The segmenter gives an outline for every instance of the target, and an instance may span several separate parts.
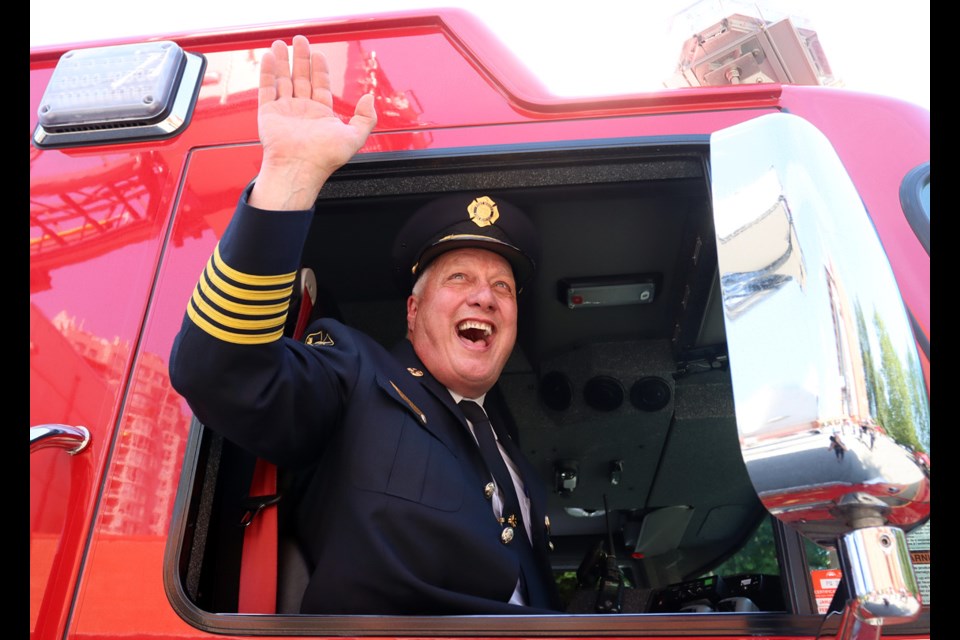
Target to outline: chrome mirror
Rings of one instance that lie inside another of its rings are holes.
[[[854,596],[847,606],[851,633],[914,619],[921,606],[904,534],[929,518],[929,414],[926,387],[910,326],[889,263],[861,199],[828,139],[811,124],[792,114],[771,114],[713,134],[711,141],[711,174],[720,283],[739,435],[745,466],[762,502],[772,514],[818,544],[837,550]]]

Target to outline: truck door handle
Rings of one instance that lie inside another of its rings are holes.
[[[71,456],[81,452],[88,444],[90,440],[90,434],[87,428],[80,426],[72,426],[60,424],[47,424],[30,427],[30,453],[46,448],[55,447],[66,449]]]

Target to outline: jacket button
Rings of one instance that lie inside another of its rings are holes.
[[[486,499],[491,500],[495,490],[495,484],[492,482],[490,482],[485,485],[484,490],[484,495]]]
[[[509,544],[513,540],[514,536],[514,529],[508,526],[504,528],[501,534],[501,540],[503,544]]]

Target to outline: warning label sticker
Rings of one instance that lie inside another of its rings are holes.
[[[827,612],[843,573],[838,569],[821,569],[811,571],[813,587],[819,613],[823,614]]]
[[[907,543],[910,553],[915,575],[923,604],[930,605],[930,525],[929,521],[923,525],[913,530],[907,536]]]
[[[906,537],[918,588],[924,605],[930,605],[930,527],[929,522],[909,533]],[[823,614],[827,612],[843,573],[838,569],[817,569],[810,572],[819,614]]]

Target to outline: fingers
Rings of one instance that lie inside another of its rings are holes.
[[[261,61],[258,100],[260,105],[284,98],[306,98],[324,104],[332,110],[333,102],[329,70],[325,56],[319,51],[311,51],[309,40],[301,34],[293,37],[293,56],[291,73],[290,53],[286,44],[281,40],[274,41],[269,50],[265,52]],[[354,114],[348,123],[365,137],[373,130],[377,122],[374,97],[371,92],[362,96],[356,105]]]
[[[302,35],[298,35],[293,38],[293,65],[292,84],[293,96],[297,97],[310,98],[312,94],[311,58],[310,45],[308,39]]]
[[[318,100],[329,106],[332,104],[328,69],[324,55],[319,52],[311,53],[309,40],[304,36],[298,35],[293,37],[293,60],[291,73],[289,49],[282,40],[275,40],[268,51],[264,53],[260,70],[259,99],[260,104],[282,98],[294,97]]]
[[[282,41],[278,40],[273,42],[270,49],[265,52],[261,60],[258,90],[258,101],[260,105],[271,102],[284,95],[290,95],[291,91],[289,87],[289,64],[287,58],[287,47]]]
[[[377,122],[374,97],[372,93],[368,93],[363,95],[357,103],[353,117],[350,119],[349,124],[362,132],[364,137],[371,133]]]
[[[332,92],[330,86],[330,77],[326,57],[319,51],[311,54],[311,70],[312,98],[332,108]]]
[[[275,69],[277,63],[272,50],[264,53],[260,66],[260,72],[258,90],[258,104],[262,105],[276,100],[276,84]]]
[[[291,97],[293,94],[292,82],[290,76],[290,69],[289,56],[287,46],[282,40],[272,42],[271,51],[275,60],[273,67],[274,76],[276,88],[276,95],[278,99]]]

